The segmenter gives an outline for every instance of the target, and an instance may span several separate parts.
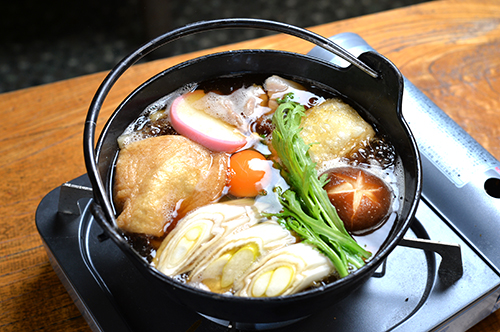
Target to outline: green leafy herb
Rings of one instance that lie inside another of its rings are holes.
[[[278,155],[283,176],[291,188],[283,192],[278,191],[283,208],[282,212],[275,214],[286,227],[296,232],[307,242],[315,246],[331,260],[341,277],[348,275],[350,267],[358,268],[364,265],[364,260],[370,257],[371,253],[362,248],[350,235],[346,230],[342,221],[338,216],[335,208],[331,203],[326,192],[323,188],[327,181],[326,176],[318,177],[315,164],[309,156],[309,147],[300,136],[302,118],[305,114],[305,108],[292,100],[293,95],[287,95],[282,99],[278,100],[280,104],[273,116],[273,123],[275,128],[272,134],[272,144]]]

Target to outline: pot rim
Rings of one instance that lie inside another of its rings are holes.
[[[218,294],[175,281],[174,279],[165,275],[147,262],[123,240],[122,236],[117,231],[115,216],[110,217],[98,217],[97,220],[101,220],[100,225],[104,227],[111,235],[114,241],[123,249],[140,260],[143,266],[152,274],[157,278],[173,286],[205,297],[228,300],[239,302],[239,301],[266,302],[274,301],[279,302],[285,299],[306,298],[314,295],[319,292],[330,291],[356,280],[359,274],[363,274],[370,269],[376,269],[380,264],[395,247],[407,231],[416,212],[420,195],[420,166],[418,165],[418,172],[416,196],[411,205],[410,211],[405,221],[400,221],[404,225],[395,233],[391,234],[391,239],[362,267],[352,272],[347,276],[332,282],[327,285],[293,294],[268,298],[239,297],[226,294]],[[267,50],[262,50],[242,50],[228,51],[211,54],[206,55],[185,61],[169,68],[153,76],[136,88],[130,95],[125,98],[108,120],[103,130],[103,134],[114,116],[120,112],[123,105],[137,93],[144,89],[148,84],[156,79],[180,68],[191,65],[198,62],[203,62],[206,58],[218,57],[229,54],[229,55],[245,53],[278,53],[291,55],[301,57],[308,61],[317,61],[326,65],[332,66],[339,70],[343,69],[323,60],[300,54],[285,51]],[[105,190],[102,192],[98,190],[97,196],[112,206],[112,204]],[[97,155],[102,145],[100,139],[96,147]],[[401,113],[397,116],[405,123]],[[112,222],[114,227],[110,226],[109,222],[110,218]],[[416,145],[412,136],[411,141]],[[101,206],[98,208],[103,212]],[[97,175],[100,178],[99,172]]]

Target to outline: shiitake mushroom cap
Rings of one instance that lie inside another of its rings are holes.
[[[392,190],[381,178],[362,168],[356,167],[338,167],[325,172],[329,181],[324,188],[327,192],[331,202],[335,207],[347,230],[354,234],[359,235],[367,233],[381,225],[387,218],[391,210],[392,200]]]

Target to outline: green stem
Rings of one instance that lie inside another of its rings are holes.
[[[327,182],[325,178],[318,178],[315,164],[310,157],[309,152],[310,146],[305,143],[300,136],[300,129],[301,120],[305,113],[304,107],[294,102],[287,101],[290,98],[284,98],[284,102],[277,108],[273,117],[275,128],[273,132],[272,143],[280,159],[283,177],[288,181],[291,188],[283,193],[279,192],[280,199],[283,206],[283,211],[276,215],[288,227],[296,232],[306,241],[314,245],[329,257],[341,277],[346,276],[349,270],[349,264],[356,268],[364,266],[364,260],[370,257],[371,253],[359,246],[346,230],[334,207],[331,203],[326,192],[323,187]]]

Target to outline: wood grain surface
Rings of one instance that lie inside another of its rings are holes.
[[[51,267],[35,224],[35,211],[41,199],[52,189],[85,173],[82,148],[82,134],[86,113],[92,97],[106,73],[86,76],[0,95],[0,189],[0,331],[91,331]],[[376,49],[393,61],[408,78],[498,159],[500,159],[500,2],[496,0],[449,0],[432,2],[314,27],[310,29],[327,37],[346,31],[357,32]],[[139,84],[156,73],[176,63],[201,54],[228,49],[251,48],[281,49],[305,54],[312,48],[311,44],[290,36],[276,35],[220,48],[137,65],[118,82],[104,104],[101,119],[107,118],[120,101]],[[470,330],[475,332],[500,331],[500,313],[498,310]]]

